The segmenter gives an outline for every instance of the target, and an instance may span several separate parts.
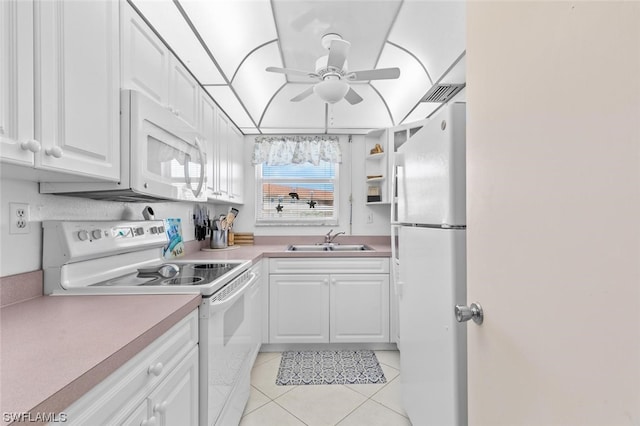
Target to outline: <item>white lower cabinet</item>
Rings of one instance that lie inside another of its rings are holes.
[[[283,259],[271,259],[269,282],[270,300],[269,343],[320,343],[389,342],[389,278],[387,258],[343,258]],[[306,270],[310,273],[299,273]]]
[[[187,356],[153,392],[147,400],[147,423],[153,418],[157,419],[156,424],[161,426],[180,425],[196,425],[198,421],[198,350],[195,346]]]
[[[282,275],[278,274],[269,276],[270,290],[270,343],[324,343],[329,342],[329,275],[301,274]]]
[[[154,426],[169,425],[198,425],[198,316],[196,310],[186,317],[65,410],[66,418],[64,425],[85,425],[114,424]]]
[[[390,322],[389,309],[389,274],[340,274],[330,276],[330,342],[389,342],[389,326]]]

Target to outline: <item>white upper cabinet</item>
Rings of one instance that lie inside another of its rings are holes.
[[[30,165],[34,165],[34,152],[38,152],[40,145],[34,138],[34,97],[33,68],[33,5],[32,1],[6,0],[0,3],[0,33],[2,42],[0,44],[0,156],[3,161]]]
[[[169,109],[176,115],[180,117],[194,128],[198,128],[198,107],[200,91],[199,85],[187,70],[175,57],[171,57],[170,63],[169,82]]]
[[[9,0],[0,2],[0,31],[2,35],[0,50],[0,159],[4,162],[70,175],[116,181],[120,178],[119,53],[119,6],[117,2],[75,2],[49,1],[41,2]],[[30,173],[25,176],[37,177],[37,173]],[[54,179],[62,174],[48,175]]]
[[[214,187],[215,183],[215,175],[216,171],[214,167],[215,158],[214,143],[216,131],[215,127],[216,121],[217,107],[211,98],[203,93],[200,95],[199,115],[199,131],[203,138],[206,146],[207,163],[206,166],[206,191],[208,196],[211,197],[211,194],[215,191]]]
[[[169,71],[170,51],[128,3],[123,1],[121,15],[121,47],[122,69],[122,88],[140,91],[164,106],[169,104]]]
[[[230,121],[222,111],[217,110],[216,117],[216,131],[213,142],[214,148],[214,187],[213,198],[218,200],[225,201],[229,201],[229,169],[228,165],[229,153],[229,131]]]
[[[198,111],[200,87],[197,82],[163,42],[128,3],[123,2],[121,33],[122,41],[122,88],[136,90],[142,92],[162,105],[166,106],[171,112],[180,117],[194,128],[199,128],[199,116]]]
[[[36,111],[35,136],[43,148],[35,158],[35,166],[39,168],[117,181],[120,177],[120,83],[119,52],[119,3],[107,1],[93,2],[58,1],[35,2],[36,29],[35,46],[35,64]]]
[[[244,159],[244,139],[242,133],[232,125],[230,125],[230,136],[229,141],[230,145],[229,150],[229,159],[228,163],[229,175],[229,196],[231,202],[238,203],[243,203],[244,165],[243,163]]]

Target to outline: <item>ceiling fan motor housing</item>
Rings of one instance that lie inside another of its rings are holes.
[[[316,60],[315,70],[318,75],[323,79],[327,76],[331,75],[336,76],[343,78],[347,73],[348,69],[348,65],[346,59],[342,68],[343,69],[338,69],[335,67],[331,67],[327,65],[328,61],[328,55],[324,55]]]

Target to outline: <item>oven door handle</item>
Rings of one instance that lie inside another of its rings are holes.
[[[257,279],[257,275],[254,273],[249,273],[250,279],[239,288],[234,290],[228,297],[222,300],[219,300],[208,302],[208,312],[210,316],[218,312],[225,310],[236,302],[242,295],[253,283]]]

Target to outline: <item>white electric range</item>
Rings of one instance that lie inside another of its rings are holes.
[[[260,327],[260,291],[255,274],[250,271],[251,261],[241,260],[209,261],[196,263],[185,261],[164,261],[161,249],[169,244],[163,221],[43,221],[43,261],[45,294],[57,295],[108,294],[171,294],[200,293],[203,298],[199,308],[199,413],[200,425],[225,425],[238,423],[249,395],[250,371],[262,339],[256,332]]]

